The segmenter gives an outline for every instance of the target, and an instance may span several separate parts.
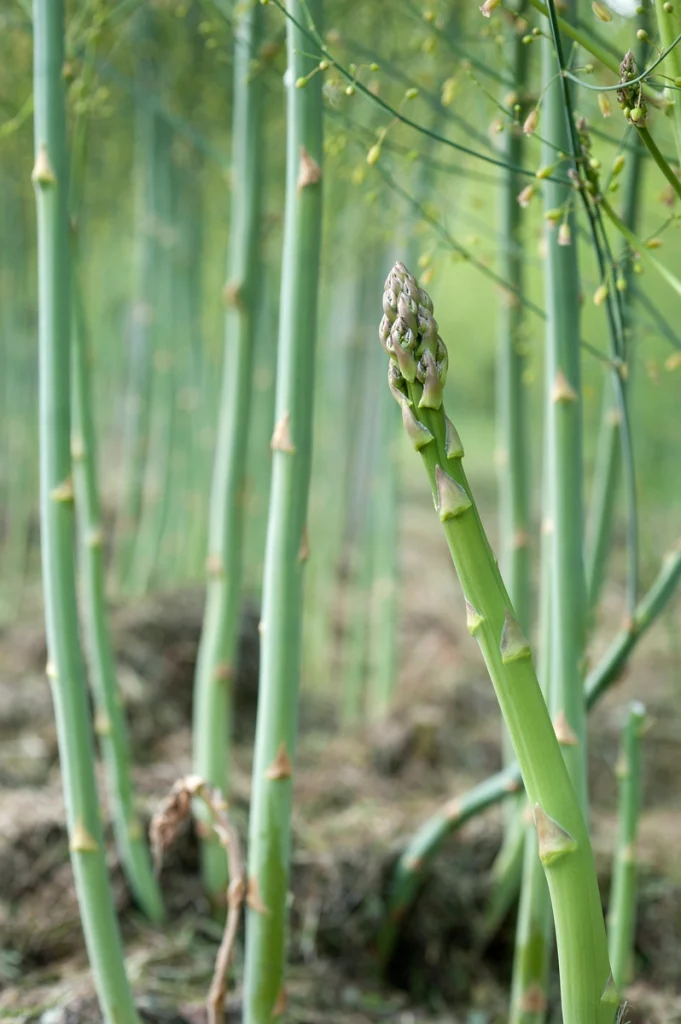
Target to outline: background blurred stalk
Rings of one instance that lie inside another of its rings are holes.
[[[523,210],[517,200],[526,180],[512,169],[523,165],[525,148],[522,124],[529,109],[526,95],[530,48],[524,42],[514,17],[506,28],[505,53],[515,88],[509,97],[506,87],[500,101],[508,113],[504,123],[502,154],[510,166],[504,170],[499,196],[499,219],[501,234],[499,274],[514,289],[500,295],[496,382],[497,406],[497,464],[499,495],[500,568],[518,620],[528,636],[531,623],[530,535],[531,531],[530,473],[530,453],[527,429],[527,395],[523,377],[526,363],[525,312],[520,296],[524,294],[524,244],[521,231]],[[522,868],[525,831],[521,818],[525,800],[508,801],[504,811],[504,840],[492,871],[492,889],[485,924],[485,931],[492,934],[518,894]],[[515,755],[507,732],[502,722],[502,748],[505,764]],[[521,19],[526,9],[525,0],[520,0],[516,10]]]
[[[252,382],[253,351],[255,343],[255,308],[262,283],[259,256],[261,225],[261,179],[263,155],[261,129],[261,83],[257,64],[262,35],[263,10],[259,2],[251,2],[238,11],[234,27],[234,95],[233,106],[231,221],[225,299],[226,305],[223,377],[212,484],[208,547],[206,604],[194,684],[193,759],[195,772],[226,794],[230,753],[232,689],[240,621],[245,478]],[[224,898],[227,879],[226,853],[211,828],[202,830],[201,854],[204,886],[213,903]]]
[[[119,587],[126,587],[132,569],[135,541],[142,517],[145,472],[147,464],[150,417],[154,319],[156,315],[153,298],[156,245],[153,229],[153,213],[156,184],[154,155],[158,120],[147,102],[156,82],[155,63],[150,53],[151,39],[150,12],[143,8],[137,12],[134,24],[133,42],[138,52],[137,89],[135,93],[134,156],[134,199],[133,298],[130,315],[128,375],[124,406],[122,458],[123,492],[116,525],[117,579]]]
[[[583,681],[586,634],[586,602],[583,552],[582,451],[580,345],[580,287],[577,257],[577,233],[572,210],[573,190],[560,163],[543,187],[544,211],[562,210],[570,232],[570,244],[560,245],[557,226],[546,219],[544,233],[546,244],[545,275],[546,337],[545,382],[547,406],[548,468],[547,508],[544,517],[550,540],[551,581],[550,678],[548,684],[550,707],[569,772],[584,814],[587,810],[585,707]],[[571,152],[561,83],[552,40],[542,39],[542,165],[552,166],[558,153]]]
[[[613,539],[613,524],[621,471],[621,414],[617,397],[617,390],[609,374],[603,385],[601,418],[589,510],[585,555],[588,608],[592,616],[596,610],[605,578]],[[638,132],[632,134],[632,148],[627,152],[623,180],[623,197],[621,215],[627,227],[636,235],[639,227],[642,193],[641,185],[644,166],[644,150]],[[621,301],[625,348],[624,357],[630,380],[631,370],[631,348],[634,312],[633,261],[623,257],[619,273],[624,284]],[[644,66],[650,45],[644,40],[638,42],[636,57],[639,68]],[[649,20],[646,15],[639,15],[639,25],[645,30]]]
[[[72,864],[86,944],[103,1016],[107,1024],[139,1024],[127,978],[107,870],[94,773],[94,754],[83,663],[78,631],[73,534],[73,496],[70,453],[70,250],[68,216],[68,161],[64,97],[64,14],[62,0],[33,0],[35,165],[33,173],[37,205],[40,390],[39,394],[41,543],[49,676],[54,704]]]
[[[631,978],[636,918],[636,877],[637,873],[636,846],[640,812],[641,792],[641,767],[640,744],[645,725],[645,707],[636,701],[629,705],[627,720],[623,730],[621,750],[617,766],[619,782],[619,834],[613,869],[608,916],[608,933],[610,958],[615,984],[619,987],[626,985]]]
[[[245,1024],[269,1024],[285,1005],[284,977],[286,921],[290,862],[292,771],[297,734],[303,567],[308,555],[306,525],[312,446],[316,327],[322,208],[321,183],[322,137],[321,74],[301,83],[319,63],[310,53],[312,41],[293,21],[287,20],[288,83],[287,88],[287,168],[275,422],[272,444],[273,466],[263,588],[259,693],[249,837],[244,998]],[[299,25],[313,24],[321,32],[322,0],[287,0],[286,10]]]
[[[92,410],[86,323],[76,266],[74,259],[72,350],[72,416],[71,445],[80,553],[79,561],[82,581],[86,647],[96,713],[95,726],[106,770],[106,778],[116,843],[123,869],[138,904],[150,920],[158,924],[164,917],[161,891],[153,870],[144,828],[136,812],[126,723],[116,678],[116,671],[107,619],[105,587],[104,534],[97,480],[97,450]]]
[[[538,854],[536,833],[534,821],[524,821],[524,840],[522,872],[513,961],[509,1024],[541,1024],[545,1019],[548,1006],[547,989],[553,927],[549,892],[543,867]],[[549,525],[544,522],[541,537],[541,563],[538,677],[547,707],[550,702],[549,686],[551,658],[551,543]],[[542,477],[547,491],[549,450],[548,435],[544,432]],[[527,801],[523,799],[521,806],[529,811]],[[545,402],[546,409],[551,398],[547,394]]]

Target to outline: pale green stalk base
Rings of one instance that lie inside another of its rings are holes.
[[[310,39],[288,19],[286,29],[290,83],[287,90],[287,174],[275,423],[272,442],[273,464],[262,602],[261,659],[249,836],[248,879],[244,984],[244,1024],[269,1024],[282,1013],[285,1003],[284,975],[291,832],[292,775],[297,733],[303,570],[308,551],[306,524],[312,444],[317,298],[322,216],[321,187],[322,132],[321,75],[314,75],[302,89],[294,84],[316,67],[317,60],[309,55]],[[321,32],[322,0],[288,0],[287,11],[298,23],[307,24],[310,18]]]
[[[220,414],[212,482],[207,568],[208,580],[206,604],[194,684],[193,751],[194,772],[226,794],[229,789],[228,773],[231,738],[232,694],[241,610],[242,552],[244,544],[243,507],[246,484],[246,464],[252,385],[252,371],[259,269],[262,143],[261,116],[261,84],[256,64],[262,37],[263,6],[257,2],[246,5],[235,20],[232,210],[227,284],[224,292],[227,305]],[[200,828],[203,884],[212,902],[224,906],[227,882],[227,860],[213,829]],[[205,815],[198,806],[199,821],[205,821]]]
[[[84,669],[79,640],[74,564],[73,513],[70,449],[70,252],[68,218],[68,163],[64,101],[64,14],[62,0],[33,0],[35,131],[36,160],[33,174],[36,196],[38,237],[40,495],[42,568],[50,682],[55,712],[72,866],[87,950],[105,1024],[139,1024],[125,970],[122,947],[107,870],[94,773],[94,756]]]
[[[640,741],[645,723],[645,708],[637,702],[630,704],[628,717],[623,733],[618,772],[620,783],[619,814],[619,838],[614,862],[608,921],[609,952],[615,984],[619,987],[624,986],[631,979],[636,916],[636,879],[637,873],[636,846],[640,809],[641,784]]]

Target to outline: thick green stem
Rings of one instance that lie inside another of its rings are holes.
[[[617,770],[620,782],[619,793],[619,836],[614,862],[608,921],[609,952],[615,984],[619,987],[624,986],[630,979],[633,953],[636,913],[636,846],[640,809],[641,785],[640,741],[645,725],[645,709],[639,702],[632,702],[622,737],[622,745]]]
[[[261,99],[262,85],[256,64],[262,39],[263,8],[257,1],[242,8],[235,25],[231,226],[225,298],[227,303],[222,390],[212,486],[207,565],[208,582],[206,604],[195,679],[193,735],[194,771],[224,793],[228,793],[229,755],[231,741],[232,691],[240,619],[245,479],[251,398],[256,312],[260,282],[261,185],[262,163]],[[226,856],[212,828],[202,834],[202,866],[204,886],[212,901],[225,900],[227,877]]]
[[[606,936],[592,851],[586,826],[533,666],[530,648],[515,617],[494,556],[486,536],[463,469],[460,441],[442,408],[442,388],[448,357],[432,316],[430,300],[404,268],[396,264],[388,280],[384,297],[385,316],[380,329],[382,342],[391,355],[390,385],[401,401],[404,424],[413,443],[422,456],[446,539],[466,600],[468,628],[478,641],[518,758],[537,827],[539,851],[549,885],[556,930],[561,980],[561,993],[564,1024],[613,1024],[618,1002],[610,974]]]
[[[287,170],[275,424],[272,442],[273,466],[263,588],[260,680],[250,820],[244,994],[244,1021],[248,1024],[269,1024],[283,1011],[287,905],[290,865],[292,770],[296,746],[300,665],[303,566],[307,556],[306,523],[312,446],[315,346],[322,207],[321,182],[322,132],[321,75],[313,75],[301,89],[296,85],[317,66],[317,57],[311,56],[309,36],[299,25],[312,21],[321,32],[322,0],[288,0],[287,10],[294,20],[287,20],[288,85],[287,90]]]
[[[460,797],[450,800],[426,821],[415,833],[399,858],[393,878],[387,911],[379,936],[379,947],[384,963],[390,958],[397,936],[399,926],[417,895],[429,867],[447,837],[472,817],[516,793],[522,784],[519,765],[515,762],[477,785]],[[636,613],[615,636],[596,667],[588,674],[585,685],[587,708],[591,709],[616,682],[637,644],[645,635],[667,605],[681,577],[681,544],[665,556],[661,570],[646,594],[637,606]]]
[[[73,535],[73,501],[70,452],[70,251],[68,217],[68,162],[64,100],[64,14],[62,0],[33,0],[35,128],[35,165],[33,175],[36,197],[38,233],[40,490],[43,585],[49,662],[48,669],[54,705],[67,816],[70,852],[85,939],[102,1012],[107,1024],[139,1024],[127,978],[107,870],[94,773],[94,749],[89,717],[85,675],[78,630]]]
[[[72,420],[71,443],[78,529],[80,540],[80,566],[84,590],[83,597],[86,639],[96,713],[95,726],[104,761],[116,843],[124,870],[137,902],[150,920],[159,923],[164,916],[160,887],[154,873],[144,830],[135,809],[127,730],[116,679],[116,672],[107,619],[105,585],[104,540],[96,467],[97,447],[92,413],[88,347],[84,312],[78,281],[74,270],[74,321],[72,335]]]

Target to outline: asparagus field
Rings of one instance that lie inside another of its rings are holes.
[[[681,18],[672,0],[475,0],[369,2],[330,0],[3,0],[0,20],[0,1020],[38,1024],[681,1024],[681,598],[680,374]]]

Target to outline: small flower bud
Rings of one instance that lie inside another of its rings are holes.
[[[370,65],[370,70],[375,73],[379,71],[380,71],[380,66],[377,62],[372,62]]]
[[[636,34],[638,39],[643,42],[645,42],[649,40],[648,34],[645,30],[641,28],[642,29],[638,29]]]
[[[525,135],[532,135],[536,130],[539,120],[539,111],[537,106],[530,111],[525,120],[523,126],[523,131]]]
[[[635,124],[641,121],[644,115],[644,112],[641,106],[637,106],[632,109],[630,114],[630,118]]]
[[[571,246],[571,232],[569,224],[564,220],[560,225],[558,233],[557,244],[561,246]]]
[[[531,35],[524,35],[521,40],[522,44],[526,45],[530,44],[534,42],[534,37]]]
[[[500,4],[502,0],[485,0],[485,1],[480,8],[480,11],[483,16],[489,18],[494,11]]]
[[[656,249],[661,248],[664,244],[662,239],[658,237],[650,238],[646,243],[646,247],[649,249]]]
[[[611,117],[612,109],[610,101],[606,93],[602,92],[598,94],[598,102],[601,114],[604,118]]]
[[[624,155],[620,154],[615,157],[613,162],[612,169],[612,175],[616,176],[620,174],[625,165],[625,159]]]
[[[367,154],[367,162],[370,166],[374,166],[378,161],[380,157],[381,153],[381,147],[379,143],[375,143],[369,150]]]
[[[619,292],[624,292],[627,288],[627,281],[623,275],[619,274],[616,280],[616,287]]]
[[[606,23],[612,21],[612,14],[608,7],[596,0],[592,4],[592,11],[599,20]]]
[[[556,208],[546,211],[544,215],[546,220],[550,223],[555,224],[559,223],[563,217],[563,210],[560,208]]]
[[[601,284],[596,290],[593,297],[593,301],[596,306],[599,306],[603,304],[607,298],[608,292],[607,286],[605,284]]]
[[[528,185],[521,191],[517,197],[517,201],[522,208],[527,208],[536,192],[536,186],[532,185]]]
[[[414,99],[418,96],[419,92],[418,88],[411,87],[406,90],[405,95],[405,100],[410,100]]]
[[[319,68],[321,71],[325,71],[329,69],[330,65],[329,61],[325,59],[324,59],[319,62]]]
[[[544,180],[550,177],[553,173],[555,169],[555,164],[554,165],[541,167],[536,171],[536,177],[540,180]]]
[[[305,87],[308,83],[308,77],[302,76],[296,79],[295,86],[297,89],[301,89]]]
[[[353,96],[355,93],[355,87],[352,85],[348,85],[345,90],[345,94],[348,96]]]
[[[666,1],[663,5],[663,9],[665,13],[670,14],[672,13],[674,8],[673,7],[672,3]]]

